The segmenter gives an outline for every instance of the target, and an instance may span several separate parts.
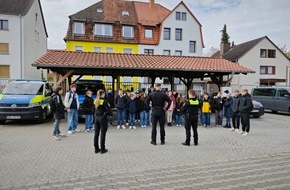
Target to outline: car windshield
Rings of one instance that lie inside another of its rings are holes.
[[[43,85],[40,83],[10,83],[3,91],[2,95],[42,95],[43,93]]]

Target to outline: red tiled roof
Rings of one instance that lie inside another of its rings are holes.
[[[253,73],[255,72],[236,63],[231,62],[221,58],[200,57],[180,56],[147,55],[103,53],[79,52],[68,51],[60,50],[50,50],[35,62],[33,66],[44,68],[63,67],[70,68],[86,68],[117,69],[127,69],[160,70],[168,71],[172,70],[189,71],[214,72],[224,72],[249,73]]]
[[[155,26],[161,23],[162,23],[163,19],[169,15],[171,11],[159,4],[154,4],[153,10],[149,8],[149,3],[144,2],[140,2],[134,1],[134,4],[136,12],[138,18],[138,22],[146,26]]]

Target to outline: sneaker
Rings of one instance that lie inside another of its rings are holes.
[[[58,135],[61,137],[66,137],[66,135],[61,133]]]
[[[129,126],[129,130],[133,128],[132,126]]]
[[[86,129],[85,132],[91,132],[91,130],[90,129]]]
[[[229,129],[229,131],[233,131],[236,130],[232,127],[233,128]]]
[[[239,131],[239,129],[235,129],[235,132],[238,133]]]
[[[95,131],[95,128],[92,128],[91,131]]]
[[[74,132],[80,132],[80,130],[79,129],[75,129]]]
[[[68,131],[68,134],[73,134],[73,131]]]
[[[126,123],[126,127],[127,126],[130,124]]]
[[[120,125],[119,126],[118,124],[117,129],[120,129]]]
[[[122,129],[126,129],[127,128],[123,125],[122,124]]]
[[[60,137],[58,136],[53,136],[53,139],[59,141],[60,139]]]
[[[245,132],[241,135],[246,136],[250,133],[246,132]]]
[[[244,133],[244,131],[240,131],[237,133],[242,134]]]
[[[133,129],[136,129],[135,125],[134,127],[133,125]]]

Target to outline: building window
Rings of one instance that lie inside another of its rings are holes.
[[[189,52],[191,53],[195,53],[196,51],[196,41],[190,41],[189,44]]]
[[[134,27],[132,26],[123,26],[122,29],[122,37],[127,38],[134,38]]]
[[[8,54],[9,52],[9,44],[7,43],[0,43],[0,54]]]
[[[163,50],[163,55],[170,55],[170,50]]]
[[[276,58],[276,50],[266,49],[260,49],[260,58]]]
[[[9,29],[8,24],[8,20],[0,20],[0,30],[8,30]]]
[[[176,12],[176,20],[181,20],[181,12]]]
[[[276,58],[276,50],[268,50],[268,58]]]
[[[126,54],[132,54],[132,49],[130,48],[123,48],[123,53]]]
[[[102,48],[100,47],[94,47],[94,52],[99,53],[103,52],[102,51]]]
[[[83,52],[83,46],[75,46],[75,51],[78,52]]]
[[[151,29],[145,29],[145,38],[153,38],[153,30]]]
[[[185,21],[186,21],[186,12],[182,12],[182,20]]]
[[[10,78],[10,71],[9,66],[4,65],[0,65],[0,78]]]
[[[164,40],[170,40],[170,36],[171,30],[170,28],[164,28]]]
[[[106,53],[113,53],[113,48],[111,47],[107,47],[106,49]]]
[[[95,26],[95,35],[100,36],[107,36],[112,37],[113,35],[113,26],[110,24],[102,24],[96,23]]]
[[[150,55],[154,55],[154,50],[152,49],[144,49],[144,54]]]
[[[176,29],[175,32],[175,37],[176,41],[182,41],[182,29]]]
[[[276,67],[274,66],[260,66],[260,74],[263,74],[274,75],[276,71]]]
[[[176,50],[175,52],[175,56],[182,56],[182,51],[180,50]]]
[[[84,29],[84,23],[82,22],[74,22],[74,34],[85,34]]]

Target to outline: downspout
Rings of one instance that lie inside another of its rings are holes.
[[[22,80],[24,76],[24,72],[23,59],[23,28],[22,15],[19,15],[20,23],[20,77]]]

